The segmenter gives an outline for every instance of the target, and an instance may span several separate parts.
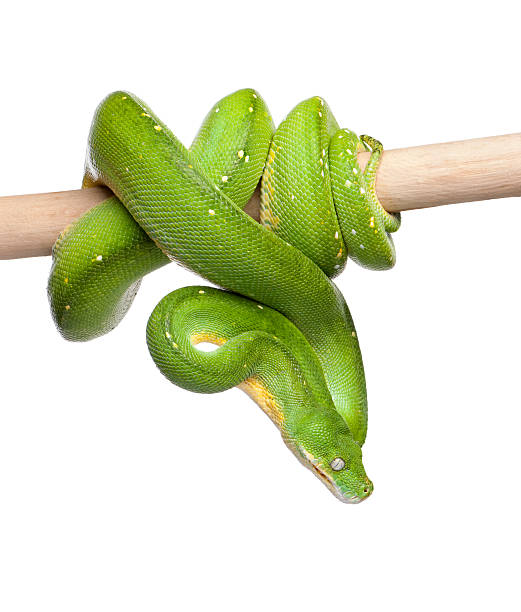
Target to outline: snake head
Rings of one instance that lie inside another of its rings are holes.
[[[373,484],[366,474],[362,461],[362,451],[360,446],[354,439],[347,425],[340,415],[335,410],[328,410],[308,415],[299,425],[298,433],[297,458],[317,476],[338,499],[345,503],[358,503],[369,497],[373,490]]]

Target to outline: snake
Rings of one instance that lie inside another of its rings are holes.
[[[97,107],[90,130],[82,188],[105,185],[115,194],[66,227],[53,245],[48,294],[53,320],[65,340],[86,341],[110,332],[124,318],[139,288],[143,276],[174,261],[215,285],[179,288],[162,299],[149,317],[146,334],[148,349],[160,372],[176,385],[198,393],[217,393],[237,386],[247,393],[277,426],[288,449],[341,501],[355,504],[369,497],[374,487],[363,466],[362,449],[367,433],[367,398],[365,377],[358,337],[348,306],[333,280],[344,269],[348,256],[367,269],[384,270],[394,266],[396,255],[391,234],[400,227],[400,215],[388,213],[378,200],[375,183],[383,148],[378,140],[340,128],[326,101],[317,95],[296,105],[276,129],[267,104],[255,89],[242,89],[220,99],[209,111],[190,147],[186,148],[142,100],[127,91],[112,92]],[[260,185],[260,218],[257,222],[243,210]],[[357,157],[362,150],[371,153],[363,170]],[[200,351],[202,342],[216,344],[213,351]]]

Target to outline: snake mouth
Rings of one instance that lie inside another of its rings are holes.
[[[355,494],[348,494],[341,489],[332,479],[330,476],[323,471],[314,463],[310,462],[309,465],[312,471],[341,502],[349,504],[358,504],[368,497],[371,494],[361,497]]]
[[[301,446],[294,445],[292,439],[283,435],[284,442],[292,449],[299,461],[313,473],[329,490],[333,495],[343,503],[352,504],[356,504],[367,498],[370,494],[359,496],[349,491],[344,490],[335,482],[331,476],[321,469],[321,463],[311,453]]]
[[[363,499],[355,495],[346,495],[336,484],[328,474],[323,471],[315,464],[311,462],[310,465],[312,471],[326,486],[338,499],[344,503],[348,503],[352,504],[359,503]]]
[[[311,469],[319,478],[322,481],[330,488],[335,487],[334,483],[330,477],[317,466],[313,463],[311,461],[310,465]]]

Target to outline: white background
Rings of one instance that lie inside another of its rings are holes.
[[[339,282],[357,324],[366,366],[370,404],[369,437],[364,449],[366,469],[376,485],[372,498],[357,507],[340,504],[285,448],[276,429],[255,405],[237,390],[214,396],[198,396],[174,387],[161,377],[150,358],[143,338],[148,315],[162,296],[177,287],[201,281],[173,264],[147,278],[126,320],[109,336],[87,344],[66,344],[52,326],[45,291],[50,258],[1,262],[0,344],[0,608],[6,612],[221,610],[519,610],[519,580],[521,427],[519,251],[520,201],[511,199],[406,213],[397,239],[398,263],[393,272],[370,273],[351,263]],[[342,126],[373,135],[392,148],[520,131],[519,20],[506,2],[359,2],[265,2],[164,3],[148,2],[16,2],[2,9],[0,44],[2,64],[0,195],[73,189],[79,187],[89,123],[96,105],[110,90],[126,88],[144,99],[187,144],[206,112],[218,98],[246,85],[262,92],[278,122],[299,101],[314,94],[326,97]]]

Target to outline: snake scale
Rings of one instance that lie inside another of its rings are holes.
[[[383,210],[375,192],[375,176],[383,146],[378,141],[340,128],[324,99],[315,96],[298,104],[275,130],[266,102],[254,89],[242,89],[220,100],[209,112],[189,150],[185,148],[144,102],[130,93],[117,91],[105,98],[97,108],[90,131],[83,187],[105,184],[115,193],[64,230],[54,245],[48,292],[53,318],[61,334],[68,340],[85,341],[109,332],[121,321],[131,304],[144,275],[174,260],[223,289],[199,286],[179,289],[164,297],[151,314],[147,328],[148,349],[161,372],[173,383],[196,392],[211,393],[239,386],[253,398],[278,427],[287,446],[341,501],[355,503],[368,497],[374,487],[363,469],[361,448],[367,431],[367,400],[363,364],[355,328],[345,300],[332,280],[345,266],[348,254],[363,267],[386,270],[395,263],[395,250],[390,234],[399,228],[400,218]],[[261,182],[260,224],[242,210]],[[362,149],[372,152],[363,172],[356,156]],[[196,349],[200,341],[219,345],[212,353]]]

